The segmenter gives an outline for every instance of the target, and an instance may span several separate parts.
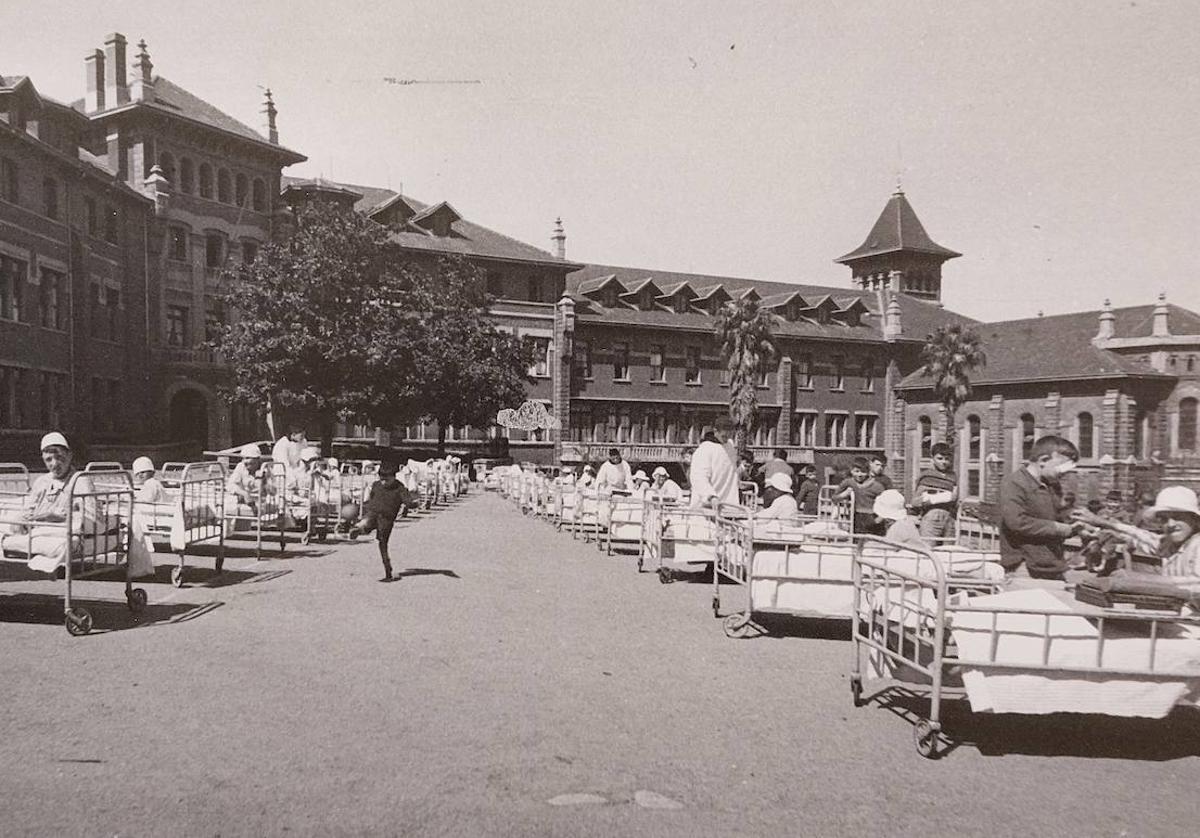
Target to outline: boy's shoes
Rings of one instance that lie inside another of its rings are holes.
[[[389,574],[378,580],[380,582],[385,583],[389,583],[394,581],[398,581],[398,578],[390,574]]]

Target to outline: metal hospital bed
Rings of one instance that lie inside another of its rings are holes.
[[[914,725],[914,739],[919,754],[934,759],[942,753],[942,703],[949,698],[965,696],[974,712],[1041,714],[1062,712],[1162,718],[1177,704],[1200,705],[1200,618],[1197,614],[1100,608],[1075,601],[1069,591],[1025,586],[1003,590],[1000,582],[955,579],[946,560],[935,551],[920,551],[872,542],[866,541],[854,560],[855,599],[850,680],[855,705],[861,705],[865,677],[921,683],[929,693],[929,714]]]
[[[264,460],[258,473],[255,495],[250,505],[231,502],[227,497],[224,505],[225,537],[226,543],[235,538],[254,538],[256,558],[262,559],[264,538],[278,538],[280,554],[286,550],[286,537],[285,528],[287,516],[286,471],[283,463]]]
[[[6,562],[21,563],[36,571],[56,576],[61,572],[65,582],[64,603],[64,622],[69,633],[75,636],[88,634],[93,629],[93,614],[73,600],[75,581],[105,574],[124,565],[126,569],[124,588],[127,607],[134,613],[142,612],[147,602],[146,590],[133,587],[128,564],[132,527],[134,493],[131,476],[125,471],[75,472],[66,484],[65,521],[27,521],[22,512],[23,500],[32,487],[27,469],[19,464],[0,464],[0,557]]]

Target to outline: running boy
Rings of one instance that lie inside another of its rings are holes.
[[[398,470],[395,462],[385,462],[379,467],[379,480],[372,484],[366,504],[364,517],[351,528],[349,535],[353,538],[359,534],[375,531],[380,556],[384,569],[384,577],[378,581],[389,582],[400,579],[393,576],[388,547],[389,540],[396,519],[402,507],[410,502],[409,490],[395,478]]]
[[[922,470],[917,479],[911,506],[921,512],[919,528],[921,536],[933,543],[953,537],[956,507],[958,498],[957,478],[953,470],[953,451],[947,443],[935,443],[931,450],[932,469]]]

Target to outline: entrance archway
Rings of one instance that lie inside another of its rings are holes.
[[[172,441],[181,442],[186,441],[197,442],[202,446],[208,445],[208,405],[205,396],[196,389],[186,388],[177,392],[171,399],[169,406],[169,428]]]

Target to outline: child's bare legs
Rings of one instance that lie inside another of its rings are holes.
[[[384,577],[379,581],[389,582],[399,578],[394,577],[390,560],[388,545],[393,526],[393,522],[387,522],[385,526],[381,521],[376,532],[378,548],[384,571]]]

